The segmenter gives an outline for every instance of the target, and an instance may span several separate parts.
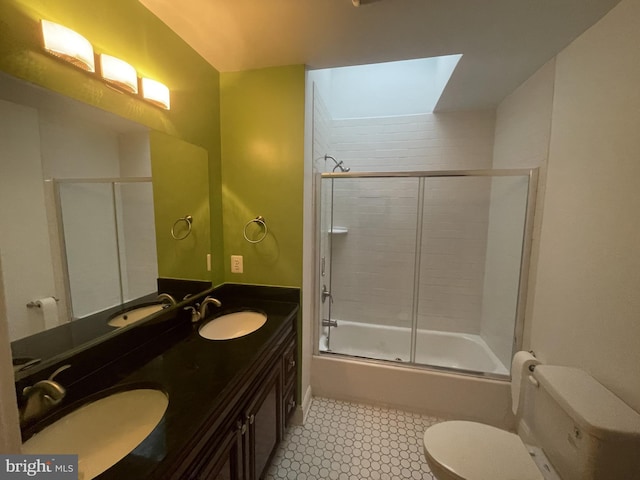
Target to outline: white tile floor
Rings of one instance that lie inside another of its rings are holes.
[[[380,480],[434,480],[424,458],[422,443],[422,437],[426,428],[442,420],[428,416],[397,410],[314,397],[305,426],[291,426],[286,433],[267,472],[266,480],[286,479],[301,480],[361,480],[365,479]]]

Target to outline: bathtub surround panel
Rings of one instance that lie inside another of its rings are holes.
[[[513,428],[513,423],[510,402],[510,387],[508,382],[478,378],[459,374],[450,374],[427,370],[375,363],[361,362],[335,356],[314,356],[312,367],[312,382],[314,395],[348,401],[365,403],[417,412],[444,418],[453,418],[473,420],[483,422],[502,428]]]

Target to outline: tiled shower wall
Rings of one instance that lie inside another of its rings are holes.
[[[414,178],[388,179],[337,179],[334,193],[334,225],[346,227],[349,233],[333,236],[333,318],[406,327],[410,325],[412,292],[414,277],[418,180]],[[419,312],[420,328],[471,333],[479,333],[486,246],[490,184],[486,179],[432,178],[427,180],[425,192]],[[344,162],[353,172],[470,169],[489,169],[492,163],[495,117],[493,111],[478,111],[377,118],[333,120],[329,154]]]

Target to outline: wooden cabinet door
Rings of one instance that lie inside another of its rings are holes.
[[[242,465],[241,433],[242,429],[242,425],[239,421],[236,426],[227,432],[225,436],[209,462],[205,464],[198,474],[198,480],[242,480],[243,476]]]
[[[245,471],[245,480],[257,480],[263,477],[275,450],[282,437],[282,387],[281,368],[279,363],[274,366],[261,386],[254,394],[245,411],[245,420],[247,427],[244,437],[243,444]]]

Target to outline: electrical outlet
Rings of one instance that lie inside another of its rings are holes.
[[[231,255],[231,272],[234,273],[243,273],[243,256],[239,255]]]

